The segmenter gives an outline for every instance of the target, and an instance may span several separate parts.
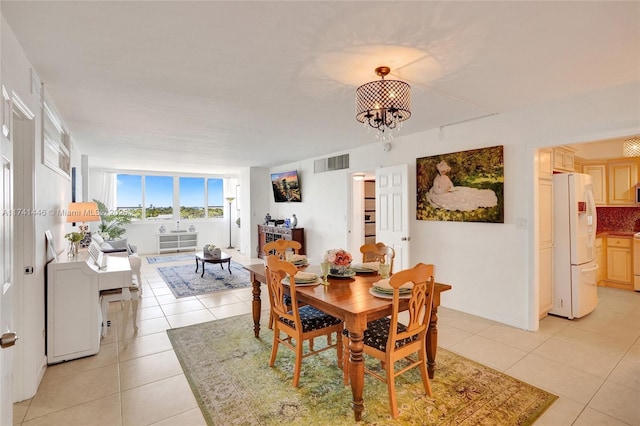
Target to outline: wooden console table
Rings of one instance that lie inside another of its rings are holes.
[[[266,243],[280,239],[291,240],[299,242],[302,246],[298,254],[305,254],[304,228],[287,228],[279,226],[263,225],[258,225],[258,240],[257,255],[261,258],[265,257],[265,254],[262,249]]]

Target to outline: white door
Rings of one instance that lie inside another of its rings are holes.
[[[12,425],[13,397],[12,391],[13,349],[12,296],[13,292],[12,279],[12,205],[12,148],[9,139],[10,121],[10,102],[4,96],[6,92],[3,85],[2,112],[1,116],[2,122],[2,131],[0,135],[0,157],[2,165],[2,171],[0,178],[2,212],[0,232],[0,274],[2,287],[0,291],[0,334],[2,338],[2,348],[0,348],[0,425]]]
[[[394,248],[395,252],[394,271],[410,268],[409,261],[409,219],[408,196],[408,165],[401,165],[377,169],[376,174],[376,240]]]

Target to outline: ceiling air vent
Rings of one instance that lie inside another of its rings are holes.
[[[319,173],[344,169],[349,169],[349,154],[344,154],[342,155],[315,160],[314,165],[314,173]]]

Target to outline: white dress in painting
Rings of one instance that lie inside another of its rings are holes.
[[[427,200],[433,207],[456,211],[471,211],[480,208],[487,208],[497,206],[497,197],[494,191],[489,189],[479,189],[462,186],[454,186],[451,180],[446,174],[451,168],[443,161],[437,164],[438,174],[434,179],[433,185],[427,194]]]

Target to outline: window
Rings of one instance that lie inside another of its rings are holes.
[[[45,95],[44,107],[44,111],[42,119],[43,136],[42,145],[42,160],[44,164],[53,170],[67,177],[70,177],[70,152],[71,146],[69,134],[64,128],[52,103],[48,100],[48,96]]]
[[[169,219],[173,218],[173,177],[169,176],[145,176],[144,180],[145,184],[144,188],[146,212],[145,218]]]
[[[179,182],[180,215],[180,219],[185,219],[204,218],[205,214],[204,199],[205,195],[204,188],[204,178],[180,177]]]
[[[141,219],[143,202],[142,197],[142,175],[117,174],[117,191],[116,204],[118,210],[127,211],[132,218],[133,219]]]
[[[157,220],[178,218],[183,219],[224,218],[223,197],[224,180],[219,178],[156,176],[125,174],[118,174],[116,194],[117,208],[129,212],[134,219],[148,219]],[[176,188],[178,203],[174,207],[174,180],[177,184]]]
[[[223,180],[211,178],[207,180],[207,185],[208,201],[207,205],[208,211],[208,217],[218,217],[222,218],[224,216],[223,197]]]

